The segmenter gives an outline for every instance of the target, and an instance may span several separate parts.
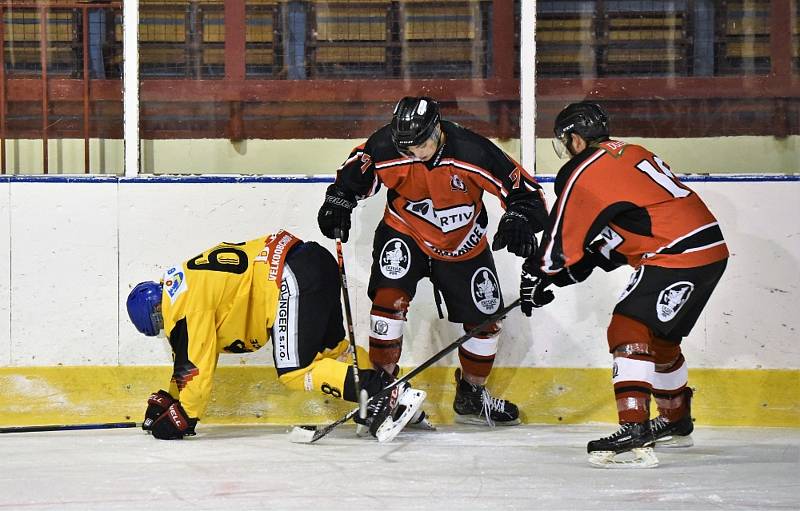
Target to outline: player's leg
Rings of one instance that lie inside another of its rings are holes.
[[[653,393],[659,412],[658,416],[650,421],[652,430],[658,446],[667,447],[686,447],[694,444],[690,435],[693,430],[693,420],[691,412],[692,389],[688,387],[688,367],[680,346],[682,338],[689,334],[706,305],[726,266],[726,260],[703,267],[677,270],[666,270],[673,274],[671,282],[660,292],[658,305],[669,329],[669,336],[655,337],[653,346],[655,351],[656,372],[653,384]]]
[[[515,404],[507,400],[493,397],[486,388],[485,384],[493,366],[497,351],[501,325],[496,321],[458,347],[461,368],[455,371],[456,393],[454,401],[455,420],[460,423],[488,425],[519,425],[519,410]],[[492,255],[488,248],[477,256],[465,261],[455,262],[431,261],[431,279],[442,293],[448,312],[450,322],[461,323],[465,331],[469,331],[502,308],[502,296]]]
[[[373,245],[373,259],[368,290],[368,294],[372,301],[370,317],[369,358],[374,367],[381,369],[393,379],[397,376],[403,341],[403,332],[409,305],[415,294],[418,282],[429,273],[429,258],[421,251],[412,238],[393,229],[381,222],[376,229]],[[412,425],[425,429],[434,429],[424,412],[420,408],[411,420]],[[389,402],[394,401],[396,397],[389,396]]]
[[[316,391],[357,403],[352,368],[351,345],[345,337],[342,314],[337,264],[331,254],[315,242],[307,242],[291,250],[284,268],[277,314],[285,319],[272,328],[273,355],[280,382],[292,389]],[[369,385],[373,371],[370,366],[362,371],[365,388],[371,389],[374,385]],[[360,360],[368,361],[366,353],[362,351]]]
[[[656,370],[653,382],[653,394],[658,410],[658,416],[650,421],[651,428],[658,446],[667,447],[687,447],[693,445],[691,434],[693,430],[693,420],[691,416],[691,401],[693,394],[692,389],[688,387],[688,368],[680,346],[680,338],[676,341],[659,338],[654,338],[653,342]]]
[[[409,305],[415,294],[418,282],[427,275],[430,260],[418,247],[412,238],[393,229],[381,222],[376,229],[373,245],[373,258],[368,289],[368,294],[372,301],[370,316],[369,356],[372,364],[394,375],[402,351],[403,331]]]
[[[613,357],[613,367],[612,380],[620,428],[612,435],[591,441],[587,445],[590,463],[596,466],[630,465],[647,467],[656,465],[658,461],[653,454],[651,446],[654,440],[650,427],[650,406],[655,369],[653,342],[654,335],[650,315],[651,308],[654,312],[654,291],[661,283],[648,269],[640,268],[633,274],[624,295],[615,308],[607,332],[609,351]],[[633,459],[617,455],[632,452]]]

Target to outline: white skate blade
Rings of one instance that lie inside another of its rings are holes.
[[[521,422],[519,418],[512,421],[493,421],[491,422],[487,421],[486,417],[481,415],[460,415],[456,413],[454,419],[455,422],[461,424],[475,425],[492,427],[497,426],[515,426],[520,424]]]
[[[424,413],[422,409],[419,409],[414,415],[409,422],[406,427],[407,429],[411,429],[423,431],[436,431],[437,429],[429,419],[427,415],[422,416]]]
[[[591,466],[599,468],[624,469],[632,468],[636,469],[643,468],[653,468],[659,465],[659,461],[651,447],[643,447],[641,448],[635,448],[630,451],[619,453],[615,453],[612,451],[596,451],[589,454],[588,460]]]
[[[672,436],[667,436],[657,439],[655,445],[656,448],[683,448],[690,447],[694,445],[691,435],[687,435],[683,436],[679,435],[670,435]]]
[[[289,440],[294,443],[311,443],[315,433],[317,429],[315,426],[296,426],[289,432]]]
[[[397,419],[393,419],[391,415],[378,427],[375,435],[379,443],[389,442],[394,439],[404,427],[405,427],[421,406],[426,397],[426,392],[419,390],[409,388],[403,392],[398,401],[397,407],[403,406],[405,408]]]

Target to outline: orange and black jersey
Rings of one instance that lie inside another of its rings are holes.
[[[556,203],[550,213],[550,223],[542,244],[542,271],[551,275],[572,266],[584,257],[584,248],[600,235],[605,242],[604,254],[619,263],[626,263],[632,266],[651,265],[672,268],[686,268],[702,266],[727,258],[728,251],[718,222],[697,194],[677,179],[664,161],[643,147],[614,140],[609,140],[589,147],[574,157],[560,169],[555,182]]]
[[[444,140],[431,160],[423,162],[399,154],[392,142],[389,125],[378,130],[363,144],[355,148],[337,172],[336,184],[361,199],[374,195],[382,185],[387,187],[387,203],[383,220],[391,227],[412,237],[426,254],[433,258],[445,260],[464,260],[473,257],[482,251],[486,244],[487,216],[482,198],[484,190],[499,197],[504,208],[512,201],[522,200],[534,203],[543,223],[546,213],[541,187],[522,167],[489,140],[452,122],[441,121]],[[543,226],[532,220],[534,230],[538,232]]]

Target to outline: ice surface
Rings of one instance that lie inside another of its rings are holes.
[[[800,509],[800,429],[696,428],[695,447],[657,451],[661,465],[655,469],[611,470],[591,468],[586,461],[585,442],[614,432],[615,426],[524,426],[492,429],[462,426],[441,426],[438,432],[405,431],[388,445],[355,436],[353,426],[342,426],[314,445],[290,444],[287,427],[199,425],[198,436],[182,441],[158,441],[139,430],[73,431],[0,435],[0,509],[41,510],[115,510],[172,509],[185,511],[242,509],[367,511],[372,510],[543,510],[564,509],[611,510]]]

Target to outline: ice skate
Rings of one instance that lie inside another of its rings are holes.
[[[659,416],[649,421],[651,430],[655,439],[655,447],[662,448],[689,447],[693,445],[693,441],[691,434],[693,431],[693,420],[691,416],[691,401],[693,394],[692,389],[687,387],[683,392],[683,398],[686,403],[686,413],[684,417],[677,421],[673,422],[668,421],[665,417]]]
[[[509,401],[491,396],[485,386],[473,384],[461,378],[461,369],[456,369],[455,377],[456,381],[456,394],[453,405],[455,413],[455,422],[463,424],[512,426],[520,424],[518,407]]]
[[[603,468],[651,468],[658,465],[658,460],[653,451],[652,446],[655,440],[648,421],[643,423],[626,423],[621,425],[619,430],[610,436],[591,441],[587,444],[587,450],[589,454],[589,463],[593,466]]]
[[[357,436],[373,436],[380,442],[389,442],[413,419],[418,419],[421,414],[421,405],[426,396],[426,392],[411,388],[405,384],[400,384],[395,387],[387,394],[377,399],[372,399],[367,406],[367,416],[363,418],[357,416],[353,419],[357,423],[356,432]],[[395,377],[384,371],[376,371],[374,381],[382,383],[381,388],[385,388],[394,381]],[[378,391],[374,391],[369,394],[374,395]]]

